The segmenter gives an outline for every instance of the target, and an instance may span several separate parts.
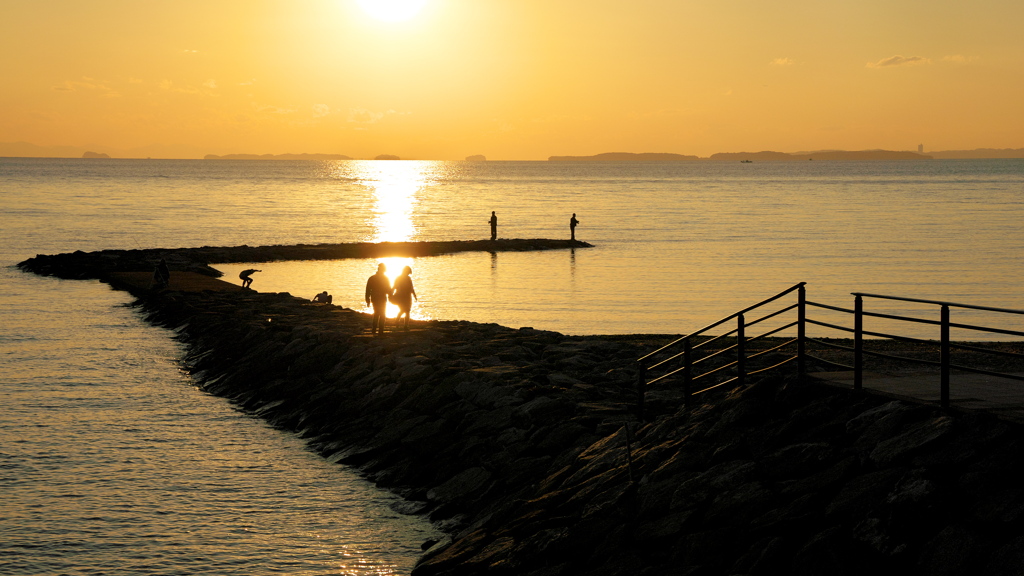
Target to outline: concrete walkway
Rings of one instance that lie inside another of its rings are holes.
[[[956,408],[987,411],[1014,421],[1024,422],[1024,382],[984,375],[967,373],[952,375],[950,379],[950,406]],[[938,404],[940,400],[940,385],[939,374],[934,372],[895,376],[869,372],[864,372],[863,385],[865,389],[901,398]],[[854,371],[809,373],[809,375],[831,385],[853,388]]]
[[[201,292],[205,291],[226,292],[235,292],[243,290],[239,284],[234,284],[209,276],[193,272],[171,271],[169,284],[167,289],[172,291],[187,292]],[[113,272],[107,275],[106,280],[115,287],[132,291],[151,290],[153,282],[153,272]]]

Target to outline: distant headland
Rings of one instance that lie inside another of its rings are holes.
[[[834,160],[912,160],[935,159],[1024,159],[1024,148],[978,148],[940,151],[919,151],[865,150],[858,151],[830,150],[786,152],[768,151],[715,153],[707,157],[664,152],[648,153],[614,152],[578,156],[564,155],[550,156],[546,160],[558,162],[685,162],[712,161],[739,162]],[[226,160],[345,160],[369,159],[365,156],[353,157],[342,154],[293,153],[281,154],[207,154],[205,149],[189,145],[168,145],[158,144],[128,149],[117,149],[98,145],[80,146],[41,146],[25,142],[0,142],[0,157],[19,158],[100,158],[107,157],[123,159],[189,159]],[[480,153],[465,157],[465,161],[487,161],[487,157]],[[377,159],[399,159],[398,155],[382,154]],[[429,156],[417,156],[422,160],[431,160]],[[500,158],[504,160],[517,160],[514,158]]]
[[[589,156],[550,156],[549,161],[560,162],[626,162],[630,161],[645,162],[685,162],[704,161],[739,162],[841,160],[911,160],[932,159],[937,156],[905,151],[868,150],[864,151],[843,151],[832,150],[812,152],[786,153],[770,151],[752,152],[716,153],[707,158],[703,158],[696,156],[667,153],[625,153],[621,152],[605,153]]]
[[[351,157],[339,154],[310,154],[306,153],[296,154],[289,154],[236,154],[220,155],[208,154],[203,158],[206,160],[351,160]]]

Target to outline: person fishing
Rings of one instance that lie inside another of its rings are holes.
[[[165,259],[161,258],[154,270],[153,282],[153,286],[159,288],[164,288],[169,285],[170,277],[170,271]]]

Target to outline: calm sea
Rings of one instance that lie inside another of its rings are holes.
[[[199,392],[176,366],[180,351],[167,332],[144,324],[126,305],[131,299],[95,281],[65,281],[22,274],[10,266],[33,255],[98,249],[487,238],[489,212],[496,211],[502,238],[568,238],[568,218],[577,213],[577,236],[596,248],[536,253],[478,253],[386,262],[393,273],[410,264],[420,299],[413,317],[491,322],[578,334],[687,333],[799,282],[807,282],[810,299],[850,308],[854,291],[1024,309],[1018,255],[1024,253],[1024,160],[764,163],[332,162],[0,159],[0,403],[0,574],[195,574],[199,573],[380,574],[407,573],[432,529],[420,520],[390,512],[393,497],[305,451],[301,441],[235,411],[228,403]],[[308,297],[327,289],[338,304],[362,310],[363,285],[377,262],[353,261],[219,265],[232,282],[243,267],[259,268],[253,288]],[[957,320],[1022,330],[1020,321],[964,312]],[[879,303],[879,309],[937,318],[937,310]],[[926,325],[904,334],[936,339]]]

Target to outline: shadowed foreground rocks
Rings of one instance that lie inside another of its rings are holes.
[[[140,294],[137,305],[149,321],[171,328],[188,348],[183,362],[203,389],[225,397],[281,428],[297,431],[328,460],[347,464],[408,499],[401,512],[429,515],[450,537],[428,544],[415,576],[489,574],[529,575],[932,574],[1020,574],[1024,567],[1024,494],[1019,473],[1023,448],[1021,427],[982,413],[941,413],[936,409],[779,377],[711,396],[687,411],[669,402],[653,402],[652,422],[639,423],[633,414],[633,359],[668,340],[654,336],[570,337],[550,332],[465,322],[414,322],[414,331],[369,337],[367,315],[333,306],[315,305],[288,295],[244,292]]]

